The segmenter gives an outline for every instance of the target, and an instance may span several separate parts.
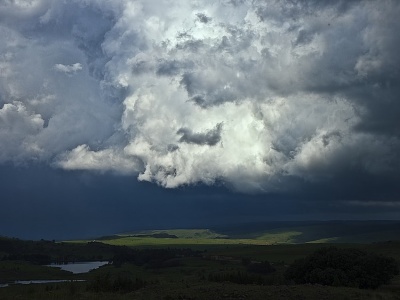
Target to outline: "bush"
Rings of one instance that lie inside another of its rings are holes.
[[[209,274],[208,279],[209,281],[214,282],[230,282],[240,284],[256,284],[261,285],[265,282],[264,281],[262,277],[258,275],[252,275],[245,272],[235,271],[237,272],[228,272]]]
[[[106,273],[95,277],[95,279],[88,284],[87,289],[94,292],[113,292],[126,293],[130,292],[135,291],[144,287],[147,286],[147,282],[139,278],[133,279],[129,277],[119,275],[116,279],[112,279],[110,273]]]
[[[303,259],[297,260],[288,268],[285,274],[285,278],[299,284],[303,284],[307,283],[334,286],[352,286],[362,288],[376,288],[381,285],[389,282],[393,277],[399,273],[399,268],[397,263],[394,259],[370,253],[355,249],[337,249],[335,246],[318,250],[309,256]]]
[[[247,271],[260,274],[270,274],[276,271],[276,269],[267,261],[264,262],[250,263],[246,266]]]

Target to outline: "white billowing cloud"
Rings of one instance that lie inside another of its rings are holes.
[[[55,70],[59,72],[62,72],[68,74],[72,74],[82,70],[82,65],[79,63],[75,63],[70,65],[56,64],[54,67]]]
[[[19,2],[8,2],[0,6],[0,18],[8,12],[14,16],[0,21],[0,35],[4,42],[0,46],[0,112],[9,115],[9,105],[24,107],[8,119],[21,120],[17,135],[10,126],[0,129],[1,135],[15,142],[1,145],[0,161],[39,159],[68,170],[77,169],[118,172],[137,175],[139,180],[151,181],[170,188],[188,184],[224,182],[235,189],[251,192],[280,190],[285,188],[285,178],[296,177],[308,180],[327,180],[337,172],[351,166],[373,174],[394,173],[398,165],[399,135],[382,131],[393,126],[394,118],[387,118],[384,123],[377,122],[385,111],[397,112],[400,105],[394,101],[398,79],[397,51],[400,42],[396,34],[400,26],[396,16],[400,5],[393,1],[384,1],[382,5],[361,1],[346,2],[334,1],[328,3],[295,1],[161,1],[95,0],[56,2],[41,0],[24,6]],[[377,127],[380,131],[364,131],[359,128]],[[38,115],[43,122],[37,127],[33,121]]]
[[[138,169],[138,163],[133,160],[126,157],[121,153],[112,149],[108,149],[97,151],[91,151],[87,145],[81,145],[67,153],[63,160],[58,163],[59,166],[67,170],[97,170],[101,172],[108,171],[115,171],[124,174],[129,174],[136,173]]]

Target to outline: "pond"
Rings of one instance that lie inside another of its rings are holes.
[[[40,284],[51,283],[55,283],[70,282],[71,280],[36,280],[22,281],[19,280],[4,284],[0,284],[0,288],[8,287],[8,286],[16,284],[28,285],[29,284]],[[83,282],[86,280],[72,280],[74,282]]]
[[[104,261],[97,261],[93,262],[79,262],[75,263],[57,264],[51,264],[46,266],[59,268],[62,270],[68,271],[74,273],[72,274],[77,274],[86,273],[92,270],[96,269],[100,267],[108,264],[110,262]],[[30,280],[26,281],[17,280],[13,282],[2,284],[0,284],[0,289],[8,286],[11,284],[35,284],[54,283],[67,282],[72,280]],[[74,281],[85,281],[83,280],[73,280]]]
[[[62,270],[68,271],[73,273],[74,274],[86,273],[94,269],[96,269],[107,264],[108,264],[108,262],[102,261],[96,261],[94,262],[79,262],[75,263],[59,264],[53,264],[47,265],[47,266],[59,268]]]

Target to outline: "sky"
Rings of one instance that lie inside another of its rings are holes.
[[[275,220],[400,219],[400,59],[398,53],[400,46],[400,1],[234,0],[79,0],[63,1],[41,0],[1,0],[0,5],[0,195],[0,234],[28,238],[67,238],[99,235],[146,228],[197,227]]]

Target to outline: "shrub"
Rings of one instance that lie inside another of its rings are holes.
[[[262,277],[258,275],[252,275],[245,272],[235,271],[237,272],[228,272],[209,274],[208,279],[209,281],[216,282],[230,282],[240,284],[256,284],[260,285],[264,283],[264,281]]]
[[[389,282],[393,277],[399,273],[399,268],[397,263],[394,259],[366,252],[356,249],[337,249],[335,246],[318,250],[304,259],[296,260],[287,270],[285,274],[285,278],[299,284],[303,284],[307,283],[328,285],[333,286],[353,286],[365,289],[368,288],[376,288],[381,285]]]
[[[247,265],[247,271],[260,274],[270,274],[276,271],[276,269],[267,261],[263,262],[251,263]]]
[[[126,293],[130,292],[135,291],[144,287],[147,286],[147,282],[139,278],[132,279],[129,277],[119,275],[116,279],[112,279],[110,273],[107,273],[97,276],[96,276],[94,280],[88,283],[87,289],[94,292],[113,292]]]

